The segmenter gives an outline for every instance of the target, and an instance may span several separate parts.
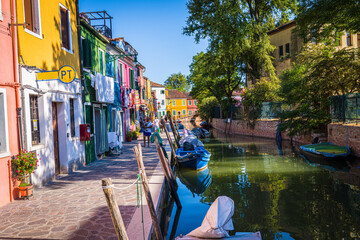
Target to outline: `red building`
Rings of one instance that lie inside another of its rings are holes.
[[[17,57],[16,27],[12,19],[16,19],[15,10],[15,0],[8,1],[1,1],[0,6],[0,28],[2,29],[0,32],[0,47],[1,51],[0,66],[0,206],[10,202],[17,196],[13,186],[13,182],[11,176],[11,157],[18,154],[20,145],[19,141],[18,124],[21,118],[17,118],[17,108],[20,108],[20,99],[18,95],[18,80]]]
[[[190,93],[184,93],[187,97],[187,112],[188,116],[192,116],[196,114],[197,114],[198,110],[197,105],[198,104],[196,99],[193,99]]]

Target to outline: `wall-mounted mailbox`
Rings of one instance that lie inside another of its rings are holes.
[[[90,140],[91,128],[90,124],[80,124],[80,141],[88,141]]]

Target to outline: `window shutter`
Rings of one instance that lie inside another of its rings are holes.
[[[92,64],[91,51],[91,42],[87,39],[82,39],[83,47],[83,63],[85,68],[91,68]]]
[[[62,8],[60,8],[60,12],[61,28],[62,46],[67,49],[70,49],[69,36],[69,29],[68,16],[68,12],[66,9]]]
[[[32,31],[34,31],[33,14],[33,7],[32,0],[24,0],[24,4],[25,18],[25,22],[30,25],[26,25],[26,28]]]

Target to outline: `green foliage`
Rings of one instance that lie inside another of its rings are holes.
[[[308,41],[313,37],[317,39],[318,41],[326,39],[330,36],[334,37],[340,31],[360,32],[360,23],[359,19],[360,5],[360,1],[350,0],[300,0],[300,6],[299,13],[296,19],[297,28],[301,36]]]
[[[230,61],[226,61],[227,58],[225,54],[220,54],[213,52],[209,52],[205,53],[201,52],[193,57],[193,61],[190,67],[190,73],[189,78],[191,83],[193,87],[191,92],[193,96],[201,102],[206,97],[214,96],[220,103],[225,95],[228,100],[232,100],[231,96],[232,96],[233,91],[237,89],[242,82],[243,78],[239,71],[234,63]]]
[[[279,80],[274,80],[262,78],[258,81],[254,85],[247,88],[243,91],[242,98],[242,103],[245,109],[245,118],[252,120],[260,118],[261,113],[261,104],[264,102],[280,102],[281,98],[278,96],[280,85]]]
[[[310,131],[314,129],[325,129],[330,120],[330,97],[334,95],[351,93],[360,89],[360,64],[357,59],[359,58],[359,49],[346,49],[336,50],[336,47],[329,45],[328,46],[321,44],[317,45],[309,44],[303,47],[305,48],[297,57],[298,62],[289,69],[284,71],[281,76],[281,84],[280,95],[283,99],[283,102],[292,106],[292,110],[284,112],[280,115],[282,123],[280,127],[282,131],[287,130],[291,136],[296,134]]]
[[[134,139],[138,137],[138,132],[136,131],[130,131],[128,134],[128,136]]]
[[[254,83],[263,75],[276,79],[274,68],[271,61],[271,54],[274,49],[270,42],[267,31],[275,27],[275,23],[280,23],[288,20],[290,15],[297,9],[296,0],[257,1],[237,0],[222,1],[218,0],[189,0],[187,4],[189,12],[189,16],[187,20],[187,25],[184,29],[184,34],[189,35],[194,35],[196,43],[205,38],[209,42],[208,53],[218,56],[215,61],[222,72],[212,77],[226,76],[228,81],[235,76],[240,74],[235,71],[247,74],[248,79]]]
[[[174,74],[176,73],[172,74],[171,75],[171,76],[167,78],[167,79],[164,83],[165,87],[169,89],[176,89],[182,92],[189,92],[191,87],[186,76],[180,73]]]
[[[215,97],[207,97],[209,98],[204,98],[200,104],[199,103],[199,108],[198,112],[199,112],[201,118],[207,121],[211,120],[212,116],[213,116],[214,108],[215,107],[219,105],[219,103]]]
[[[13,169],[22,181],[23,181],[29,177],[36,169],[38,165],[38,162],[42,159],[37,159],[36,154],[35,152],[29,152],[25,150],[22,150],[12,161],[12,167]]]

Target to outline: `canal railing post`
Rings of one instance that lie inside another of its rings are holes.
[[[163,238],[157,216],[153,201],[151,195],[145,170],[142,157],[142,150],[140,145],[139,143],[137,147],[136,145],[133,149],[137,159],[140,173],[141,181],[144,189],[145,195],[148,205],[156,236],[158,240],[163,240]]]
[[[176,144],[179,149],[180,147],[179,141],[176,130],[174,126],[174,123],[173,123],[171,115],[170,116],[169,118],[170,122],[170,126],[173,132],[174,137],[175,141]]]
[[[167,160],[165,160],[165,156],[160,147],[158,138],[155,135],[155,142],[161,165],[165,175],[167,181],[170,187],[170,190],[172,195],[175,200],[176,204],[178,208],[182,208],[182,206],[180,202],[180,200],[176,191],[176,187],[175,186],[176,182],[175,177],[169,165]]]
[[[102,179],[102,184],[103,190],[107,203],[110,214],[114,225],[117,236],[119,240],[128,240],[128,235],[127,235],[125,226],[123,220],[121,216],[120,211],[115,199],[114,195],[113,186],[112,182],[110,178],[104,178],[106,179]]]

